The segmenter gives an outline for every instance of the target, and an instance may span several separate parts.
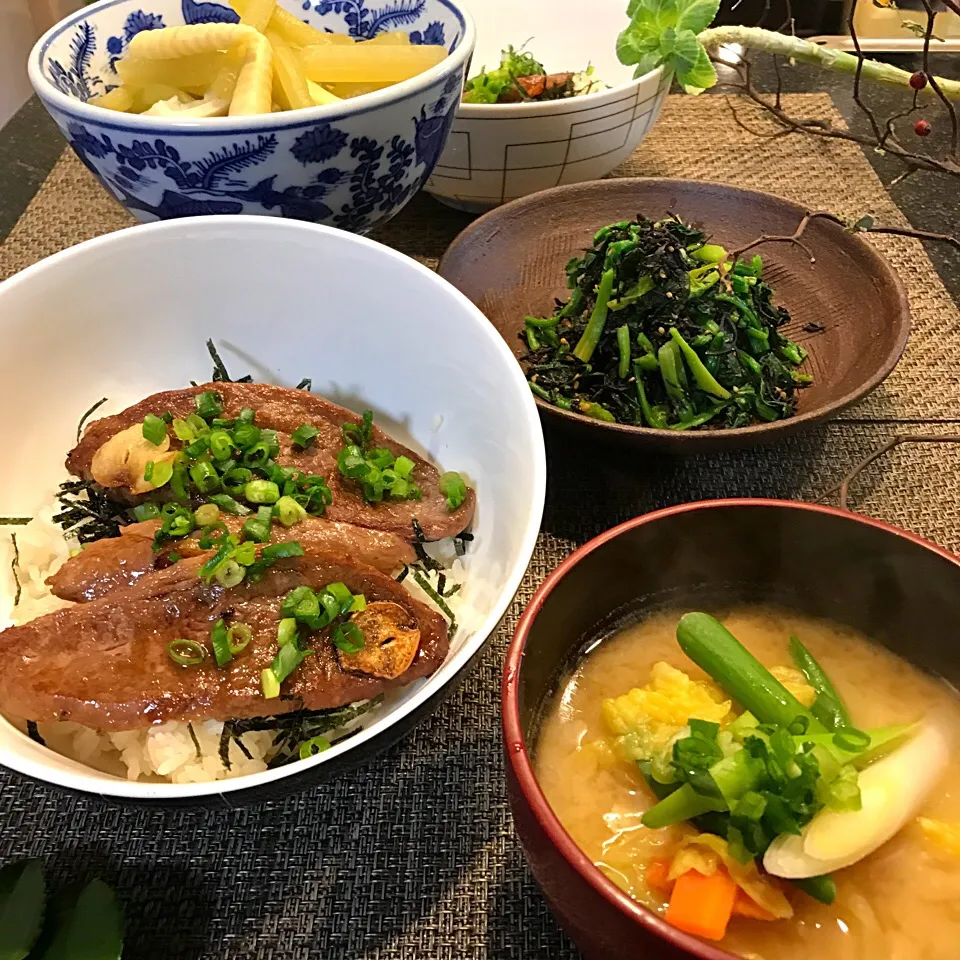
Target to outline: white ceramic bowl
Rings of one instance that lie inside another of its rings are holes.
[[[445,148],[424,188],[446,204],[475,213],[550,187],[602,178],[631,154],[654,124],[670,85],[670,75],[660,68],[633,80],[633,69],[618,62],[615,48],[617,37],[627,24],[624,0],[465,0],[476,24],[477,42],[468,77],[499,65],[501,48],[523,46],[551,72],[579,71],[592,63],[596,78],[608,84],[610,89],[568,99],[541,103],[495,104],[461,104]]]
[[[99,397],[110,398],[99,414],[115,412],[149,393],[210,378],[210,362],[203,341],[213,337],[231,374],[291,386],[310,375],[315,391],[357,411],[372,407],[378,423],[443,466],[461,471],[477,489],[478,504],[466,566],[461,622],[446,663],[431,677],[404,688],[371,714],[362,732],[312,759],[253,776],[200,785],[140,784],[101,774],[38,745],[0,717],[0,764],[68,789],[120,798],[168,802],[222,795],[231,803],[289,791],[361,761],[392,741],[435,707],[496,628],[519,584],[534,548],[544,502],[545,462],[542,432],[532,396],[511,352],[493,326],[461,293],[423,266],[385,246],[329,228],[270,218],[225,216],[193,219],[131,228],[89,241],[50,257],[0,285],[0,408],[11,414],[0,420],[0,515],[32,515],[65,477],[63,454],[75,443],[78,417]],[[14,593],[9,536],[0,531],[0,627],[6,627]]]
[[[35,90],[75,152],[114,196],[142,221],[208,214],[247,213],[297,218],[363,233],[397,213],[424,183],[439,156],[453,120],[475,36],[472,20],[450,0],[314,0],[314,4],[288,0],[284,5],[318,29],[369,39],[384,30],[407,30],[413,43],[443,43],[451,53],[440,64],[400,84],[340,103],[267,115],[186,121],[119,113],[85,103],[120,82],[113,65],[137,33],[162,26],[238,20],[231,6],[207,0],[101,0],[68,16],[40,38],[29,57],[28,72]]]

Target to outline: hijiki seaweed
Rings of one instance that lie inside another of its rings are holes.
[[[770,286],[762,280],[763,262],[758,255],[744,262],[717,244],[708,244],[704,233],[672,216],[655,221],[639,217],[600,228],[584,256],[571,258],[566,269],[571,296],[549,318],[526,317],[523,336],[529,349],[522,359],[533,393],[551,404],[604,421],[665,429],[736,428],[788,418],[796,412],[798,392],[812,377],[796,371],[808,354],[780,332],[791,317],[785,308],[774,305]]]

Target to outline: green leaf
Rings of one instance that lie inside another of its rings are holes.
[[[678,30],[673,37],[672,43],[673,51],[671,61],[678,75],[683,75],[692,70],[697,62],[700,54],[703,49],[694,33],[689,30]]]
[[[638,78],[650,72],[659,66],[663,60],[662,56],[657,52],[644,54],[638,62],[634,72],[634,78]]]
[[[712,87],[717,83],[717,74],[703,46],[698,43],[699,47],[698,57],[689,70],[682,73],[677,72],[678,81],[687,93],[695,94]]]
[[[870,231],[874,225],[874,218],[869,214],[861,217],[849,227],[852,232]]]
[[[29,953],[41,933],[46,901],[46,892],[41,862],[35,859],[9,865],[0,872],[0,960],[23,960]]]
[[[721,0],[682,0],[679,4],[679,14],[676,25],[678,30],[686,29],[698,34],[711,25],[719,10]]]
[[[83,889],[72,908],[67,910],[47,949],[43,954],[42,960],[120,960],[123,946],[123,916],[113,890],[102,881],[95,879]]]

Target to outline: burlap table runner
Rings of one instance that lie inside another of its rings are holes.
[[[353,777],[256,809],[186,812],[106,808],[0,771],[0,859],[42,855],[64,879],[102,875],[116,885],[129,908],[128,958],[229,958],[415,960],[486,958],[577,957],[554,923],[526,869],[510,824],[503,788],[498,715],[499,673],[505,644],[531,591],[572,547],[613,524],[652,508],[687,500],[727,496],[815,497],[907,419],[949,420],[960,396],[960,317],[919,243],[876,237],[877,245],[898,270],[910,294],[915,328],[905,358],[884,387],[842,420],[765,449],[682,461],[626,455],[611,457],[551,444],[548,503],[540,542],[516,602],[474,673],[435,715],[405,741]],[[759,139],[742,132],[718,98],[671,97],[653,133],[619,174],[699,177],[766,189],[850,217],[869,212],[889,223],[905,222],[856,146],[802,138]],[[960,551],[956,446],[901,447],[869,472],[857,487],[857,507]],[[72,156],[65,153],[0,251],[0,276],[7,276],[54,251],[132,222]],[[420,196],[376,237],[431,265],[469,219]],[[796,95],[788,105],[793,112],[836,122],[839,118],[826,95]],[[932,422],[922,432],[944,433],[958,428]]]

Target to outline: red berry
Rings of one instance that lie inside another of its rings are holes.
[[[914,131],[917,136],[924,137],[930,134],[932,130],[931,124],[925,119],[917,120],[914,126]]]
[[[911,74],[909,81],[911,87],[915,90],[923,90],[927,84],[927,76],[922,70]]]

